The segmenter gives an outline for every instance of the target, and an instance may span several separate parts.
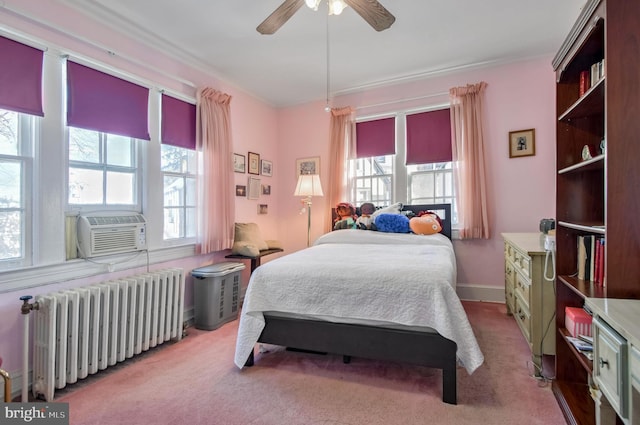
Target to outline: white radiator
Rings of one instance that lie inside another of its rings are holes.
[[[167,269],[39,296],[35,300],[39,305],[39,309],[35,310],[33,374],[32,392],[35,398],[43,398],[48,402],[53,400],[55,389],[59,389],[115,364],[172,339],[182,339],[184,300],[184,272],[180,269]]]

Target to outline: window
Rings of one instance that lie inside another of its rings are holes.
[[[353,161],[352,165],[354,168],[354,176],[351,183],[352,191],[351,198],[356,206],[366,202],[371,202],[377,205],[389,205],[394,198],[393,193],[393,184],[394,170],[393,163],[395,155],[387,155],[383,156],[360,158]]]
[[[452,206],[452,224],[457,223],[457,214],[456,201],[453,178],[453,162],[436,163],[412,165],[407,165],[408,189],[408,204],[417,204],[450,203]]]
[[[380,146],[382,130],[386,133],[385,138],[392,137],[395,154],[358,158],[350,161],[350,201],[356,205],[360,205],[365,202],[371,202],[381,207],[396,202],[411,204],[452,203],[452,224],[457,224],[457,210],[450,147],[451,140],[447,109],[437,109],[432,111],[416,113],[396,113],[395,120],[397,131],[390,133],[388,129],[383,129],[384,122],[388,122],[389,118],[361,122],[357,124],[357,151],[362,152],[361,146],[370,143],[376,146]],[[371,125],[364,127],[362,123]],[[366,131],[372,128],[376,131]],[[365,152],[371,147],[365,147]]]
[[[69,139],[68,204],[74,206],[94,206],[102,208],[112,206],[124,206],[131,208],[139,209],[137,191],[137,170],[136,139],[89,130],[72,127],[68,127]]]
[[[161,168],[163,173],[164,189],[164,230],[163,235],[164,239],[191,238],[196,236],[196,151],[164,144],[161,146],[162,152]]]
[[[30,261],[30,219],[31,215],[29,198],[26,194],[31,193],[30,181],[31,181],[33,159],[32,157],[36,120],[34,116],[6,110],[0,108],[0,230],[0,259],[3,269],[12,265],[27,265]]]

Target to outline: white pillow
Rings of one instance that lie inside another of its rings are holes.
[[[389,206],[378,209],[373,213],[371,217],[374,218],[380,214],[384,213],[393,214],[400,214],[403,206],[402,203],[398,202]]]

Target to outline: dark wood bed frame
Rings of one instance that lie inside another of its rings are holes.
[[[380,360],[394,361],[441,369],[443,382],[442,399],[445,403],[457,404],[456,359],[457,344],[434,331],[428,332],[407,329],[347,324],[287,317],[278,315],[264,314],[265,326],[257,342],[284,346],[299,350],[338,354],[342,355],[345,363],[349,362],[352,356]],[[451,213],[450,204],[406,205],[403,210],[418,212],[427,210],[437,212],[443,223],[443,233],[451,239]],[[252,366],[254,362],[254,354],[252,350],[245,366]]]

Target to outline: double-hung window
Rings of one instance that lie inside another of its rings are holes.
[[[164,214],[163,239],[193,238],[196,236],[196,150],[177,147],[163,144],[161,166],[164,185]]]
[[[32,205],[32,190],[34,154],[40,117],[44,115],[42,105],[42,85],[43,51],[19,42],[0,36],[0,55],[3,59],[3,63],[0,67],[0,268],[4,269],[15,268],[30,265],[32,257],[32,227],[31,222],[33,214]]]
[[[141,175],[139,171],[138,144],[150,139],[147,126],[149,89],[136,84],[72,61],[67,60],[67,71],[68,181],[68,203],[71,208],[108,209],[127,209],[141,211]]]
[[[355,125],[359,142],[356,147],[356,159],[350,162],[350,177],[351,201],[357,205],[367,202],[371,202],[378,206],[388,205],[392,202],[396,194],[394,189],[395,183],[396,168],[394,164],[396,151],[395,135],[396,131],[396,117],[387,117],[378,119],[360,122]]]
[[[36,124],[37,118],[31,115],[0,109],[0,230],[0,263],[5,264],[3,268],[26,265],[30,258],[31,236],[30,232],[31,208],[31,200],[29,194],[32,193],[31,184],[33,172],[33,145],[36,132]]]
[[[371,202],[378,206],[388,205],[394,202],[413,204],[451,203],[452,207],[452,224],[457,223],[457,211],[453,173],[449,109],[436,109],[430,111],[414,113],[398,112],[391,117],[364,119],[356,124],[357,140],[356,159],[350,161],[349,175],[350,201],[359,206],[365,202]]]
[[[161,168],[163,175],[163,187],[164,191],[163,202],[164,219],[163,224],[163,236],[164,240],[194,238],[196,234],[196,219],[197,215],[196,206],[197,192],[196,183],[197,157],[195,149],[196,143],[195,137],[196,115],[195,105],[163,94],[161,105],[162,109],[161,152]]]

